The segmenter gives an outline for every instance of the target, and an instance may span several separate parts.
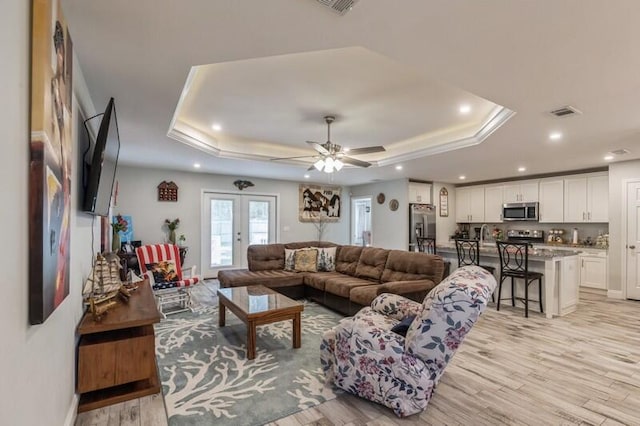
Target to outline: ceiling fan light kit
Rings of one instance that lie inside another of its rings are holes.
[[[323,144],[311,141],[307,141],[318,153],[315,158],[321,157],[311,165],[308,170],[316,169],[319,171],[323,171],[328,174],[339,171],[347,164],[358,167],[370,167],[371,163],[346,156],[347,150],[338,145],[331,142],[330,133],[330,129],[331,123],[335,121],[335,116],[325,116],[324,119],[327,125],[327,141]],[[347,151],[352,155],[376,153],[385,151],[384,146],[369,146],[371,147],[356,148]],[[295,157],[271,158],[272,161],[302,158],[307,156]]]

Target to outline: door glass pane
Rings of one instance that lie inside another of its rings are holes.
[[[211,208],[211,237],[210,241],[211,247],[210,267],[223,266],[229,266],[233,264],[233,200],[225,200],[213,199],[210,204]]]
[[[269,201],[249,201],[249,244],[267,244],[269,241]]]
[[[354,230],[354,235],[353,244],[367,246],[371,244],[371,203],[370,199],[362,199],[360,200],[354,200],[354,213],[353,218],[354,222],[353,226]]]

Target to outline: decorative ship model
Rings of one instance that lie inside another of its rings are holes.
[[[120,280],[120,272],[121,266],[117,257],[109,259],[98,253],[92,269],[85,283],[83,290],[83,297],[91,312],[95,320],[99,321],[108,310],[117,304],[115,298],[119,297],[126,302],[130,296],[130,290],[138,287],[133,288]]]

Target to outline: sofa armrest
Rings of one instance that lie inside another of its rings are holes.
[[[400,320],[409,315],[417,315],[421,308],[421,304],[396,294],[384,293],[376,297],[371,304],[371,309],[377,312],[395,319]]]

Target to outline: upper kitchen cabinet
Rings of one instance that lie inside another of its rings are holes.
[[[522,182],[508,184],[504,185],[503,199],[505,203],[532,202],[536,202],[539,201],[538,194],[538,181],[520,181]]]
[[[431,196],[431,184],[414,182],[409,182],[409,203],[415,203],[430,204],[432,203]]]
[[[497,186],[485,186],[484,195],[485,193],[484,208],[484,222],[497,223],[502,222],[503,190],[503,185]]]
[[[541,180],[539,186],[539,222],[544,223],[560,223],[564,222],[564,179],[558,179],[556,180]]]
[[[468,223],[475,222],[481,222],[485,221],[484,211],[485,205],[485,194],[483,186],[478,186],[474,187],[468,187],[456,188],[456,222]]]
[[[608,175],[592,175],[572,178],[568,178],[564,180],[564,222],[574,223],[589,222],[608,222]]]

